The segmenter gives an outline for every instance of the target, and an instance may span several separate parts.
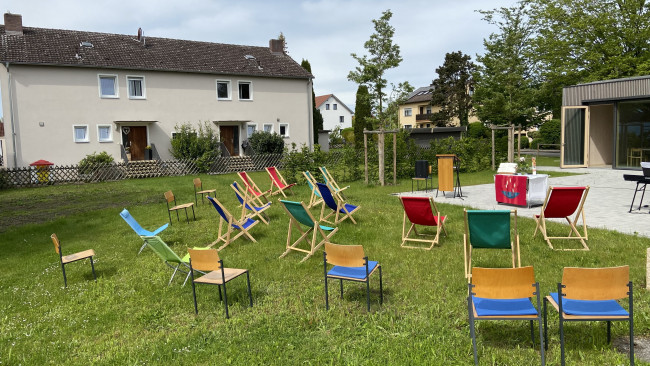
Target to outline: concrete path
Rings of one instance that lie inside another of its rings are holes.
[[[623,174],[641,174],[641,172],[616,170],[609,168],[596,168],[562,169],[554,167],[538,167],[538,171],[553,171],[574,172],[581,175],[562,177],[554,177],[551,172],[548,182],[549,186],[590,186],[590,190],[585,203],[585,214],[588,227],[597,227],[616,231],[627,234],[636,234],[650,238],[650,207],[644,207],[637,211],[641,193],[637,194],[634,210],[628,213],[636,185],[636,182],[623,181]],[[462,186],[463,198],[453,198],[449,191],[444,198],[441,191],[437,198],[435,190],[427,192],[421,191],[417,192],[418,195],[434,196],[437,203],[442,203],[460,205],[477,209],[503,209],[516,208],[520,217],[532,218],[534,214],[539,214],[542,206],[535,206],[531,208],[497,204],[495,194],[494,184],[483,184],[485,185]],[[650,204],[650,190],[649,188],[643,204]],[[560,219],[558,222],[567,222]],[[461,173],[461,185],[463,178]]]

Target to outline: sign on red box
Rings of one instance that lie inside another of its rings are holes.
[[[526,199],[527,177],[518,175],[495,175],[495,190],[497,202],[502,203],[523,206],[527,205]]]

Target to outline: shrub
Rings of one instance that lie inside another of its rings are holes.
[[[525,149],[529,148],[530,144],[530,143],[527,137],[526,136],[522,136],[520,141],[520,145],[521,149]]]
[[[533,140],[530,144],[530,148],[533,149],[537,149],[539,144],[541,140],[538,138],[534,139]]]
[[[282,154],[284,150],[284,138],[277,133],[272,133],[264,131],[255,131],[248,139],[248,141],[251,146],[256,154]]]
[[[467,136],[473,138],[484,138],[489,137],[490,133],[490,129],[487,127],[481,122],[474,122],[476,123],[472,123],[468,124],[467,131]]]
[[[81,174],[87,174],[91,173],[99,167],[109,165],[114,162],[114,158],[106,152],[104,151],[100,153],[93,152],[95,153],[87,155],[78,164],[78,172]]]
[[[170,151],[173,157],[177,159],[188,159],[195,160],[198,169],[202,172],[208,172],[211,165],[218,155],[218,140],[216,134],[207,121],[200,124],[197,132],[192,125],[188,123],[175,126],[176,135],[171,140],[172,147]]]
[[[347,144],[351,144],[350,145],[354,143],[354,131],[353,127],[347,127],[349,128],[345,128],[341,131],[341,135]]]
[[[559,144],[561,136],[561,127],[560,120],[556,119],[547,121],[539,127],[539,134],[541,141],[540,143],[545,144]]]

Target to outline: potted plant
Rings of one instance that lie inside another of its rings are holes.
[[[145,148],[145,160],[152,160],[152,150],[151,146],[147,145]]]

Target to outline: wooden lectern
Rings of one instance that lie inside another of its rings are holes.
[[[460,184],[458,169],[454,169],[454,164],[460,159],[454,154],[439,154],[435,156],[438,158],[438,189],[436,195],[440,191],[447,192],[453,192],[453,197],[455,198],[458,190],[458,196],[462,198],[462,192]],[[456,170],[456,182],[454,182],[454,170]]]

